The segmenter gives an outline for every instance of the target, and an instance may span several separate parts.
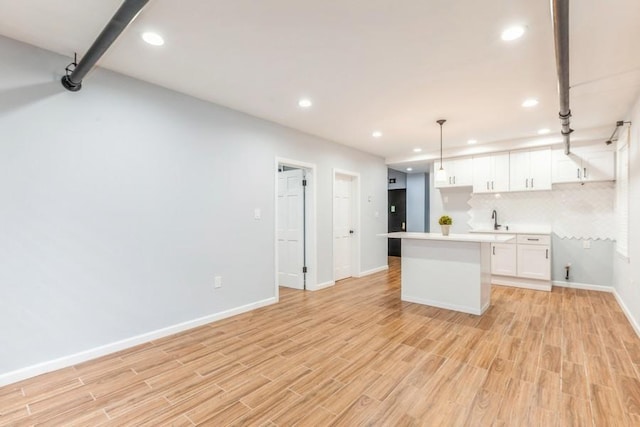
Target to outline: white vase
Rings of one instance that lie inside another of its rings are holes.
[[[441,223],[441,227],[442,235],[444,236],[448,236],[449,234],[450,229],[451,225],[442,225]]]

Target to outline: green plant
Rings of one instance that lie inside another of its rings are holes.
[[[444,215],[439,218],[439,224],[442,225],[451,225],[452,223],[452,218],[446,215]]]

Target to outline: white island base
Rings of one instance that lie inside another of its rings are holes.
[[[515,236],[453,235],[445,237],[434,233],[390,233],[388,237],[402,238],[401,279],[401,300],[477,315],[483,314],[490,305],[491,291],[491,243],[508,241]]]

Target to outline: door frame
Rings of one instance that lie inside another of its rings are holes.
[[[355,231],[355,235],[351,243],[351,277],[360,277],[361,265],[360,255],[361,245],[361,209],[360,196],[361,188],[360,173],[336,168],[333,168],[332,179],[332,224],[331,228],[332,248],[332,273],[333,283],[335,283],[335,254],[336,250],[335,245],[335,237],[334,233],[335,227],[335,205],[334,205],[336,190],[336,179],[337,175],[342,175],[351,177],[352,181],[352,225]]]
[[[315,290],[317,285],[317,247],[316,196],[317,168],[315,164],[276,156],[274,168],[274,228],[273,232],[274,240],[274,284],[276,300],[279,300],[278,265],[279,267],[278,244],[278,180],[279,166],[283,165],[306,170],[307,187],[305,197],[305,241],[306,259],[307,269],[305,290]]]

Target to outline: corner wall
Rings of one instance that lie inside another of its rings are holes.
[[[80,93],[64,91],[58,80],[70,59],[0,36],[0,121],[0,384],[27,375],[33,365],[79,360],[85,352],[120,346],[171,328],[226,315],[276,300],[274,249],[275,157],[281,157],[317,164],[317,207],[317,220],[318,264],[316,268],[318,283],[332,282],[332,168],[350,170],[361,174],[361,270],[370,271],[387,266],[386,239],[375,236],[386,231],[387,172],[384,159],[228,109],[99,68],[91,72]],[[222,275],[223,288],[213,290],[213,277]],[[262,220],[253,220],[254,208],[261,208]]]
[[[640,230],[637,220],[640,216],[640,97],[626,119],[632,122],[629,143],[629,237],[628,260],[615,252],[613,256],[614,268],[614,285],[617,299],[634,325],[636,332],[640,335]]]

